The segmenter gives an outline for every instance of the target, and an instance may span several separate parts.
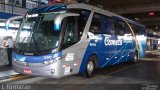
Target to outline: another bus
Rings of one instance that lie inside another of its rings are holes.
[[[112,13],[100,8],[90,5],[79,3],[76,4],[58,4],[51,6],[38,7],[33,9],[29,10],[24,17],[19,29],[16,40],[12,56],[13,60],[12,61],[14,70],[19,73],[30,75],[50,77],[55,78],[59,78],[70,75],[77,74],[86,74],[87,78],[93,76],[95,68],[102,68],[113,65],[129,61],[133,62],[137,62],[139,58],[145,57],[146,43],[146,39],[145,26],[133,21]]]

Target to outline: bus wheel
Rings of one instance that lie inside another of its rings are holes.
[[[134,58],[134,63],[137,64],[138,62],[138,53],[139,52],[135,51]]]
[[[86,69],[85,73],[88,78],[93,76],[95,69],[95,61],[96,57],[92,56],[90,57],[89,58],[88,63],[86,65]]]

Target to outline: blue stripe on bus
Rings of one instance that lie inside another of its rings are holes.
[[[38,8],[35,8],[29,11],[29,13],[33,12],[31,13],[40,12],[46,12],[51,10],[64,9],[66,8],[65,5],[60,5],[62,6],[51,6]]]
[[[65,9],[64,5],[60,5],[62,6],[57,6],[50,9],[50,10],[54,10],[59,8],[63,8],[64,7]]]
[[[32,11],[33,12],[40,11],[45,7],[41,8],[38,8]]]
[[[50,6],[45,9],[43,10],[46,11],[52,7],[53,6]]]
[[[32,56],[20,55],[13,52],[12,57],[13,58],[17,61],[19,61],[31,63],[42,63],[47,60],[51,60],[57,57],[61,57],[62,56],[62,52],[60,52],[53,54],[49,54],[41,56]]]

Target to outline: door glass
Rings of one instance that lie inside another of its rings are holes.
[[[77,19],[76,17],[68,17],[67,20],[66,29],[65,30],[63,44],[63,48],[66,48],[78,42],[79,41],[78,38],[78,32]]]

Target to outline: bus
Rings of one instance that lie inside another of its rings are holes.
[[[54,5],[39,7],[29,10],[23,18],[19,29],[17,35],[14,47],[14,50],[12,54],[12,59],[13,69],[17,72],[23,74],[29,75],[49,77],[54,78],[59,78],[75,74],[84,74],[88,77],[92,77],[94,73],[95,69],[102,68],[121,63],[129,61],[137,63],[139,57],[140,58],[145,57],[146,43],[146,35],[145,26],[131,20],[115,14],[98,7],[86,4],[81,3],[71,4],[60,4],[62,3]]]

